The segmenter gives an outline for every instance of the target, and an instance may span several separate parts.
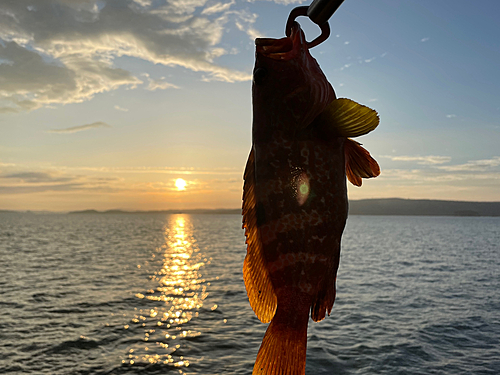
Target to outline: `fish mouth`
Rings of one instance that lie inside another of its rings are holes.
[[[291,31],[291,36],[279,39],[269,38],[258,38],[255,40],[256,50],[257,53],[270,58],[278,60],[289,60],[295,57],[298,53],[302,45],[307,48],[304,34],[297,22],[294,22]]]

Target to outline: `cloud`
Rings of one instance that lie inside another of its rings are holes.
[[[305,2],[307,0],[267,0],[265,1],[270,1],[279,4],[284,5],[301,4]],[[252,2],[256,0],[248,0]]]
[[[19,165],[12,165],[7,168],[9,172],[0,173],[0,194],[23,194],[38,193],[52,191],[64,191],[87,190],[116,191],[122,189],[121,180],[118,176],[101,176],[95,173],[83,173],[77,170],[66,171],[63,167],[36,168]]]
[[[431,39],[428,37],[424,37],[426,38],[423,38],[419,41],[422,42],[426,42]]]
[[[449,114],[445,116],[448,118],[453,118],[458,117],[454,114]]]
[[[158,89],[163,89],[174,88],[178,89],[179,87],[173,84],[169,83],[165,81],[159,80],[151,80],[147,88],[148,90],[153,91],[154,91]]]
[[[142,82],[124,70],[111,67],[108,63],[93,61],[88,57],[68,59],[64,65],[55,62],[32,50],[13,41],[9,41],[0,46],[0,55],[14,63],[0,65],[0,112],[6,113],[11,112],[17,112],[36,109],[43,105],[58,103],[64,104],[84,101],[93,97],[96,93],[111,90],[123,85],[135,85]],[[0,38],[6,38],[2,34],[0,30]]]
[[[388,156],[391,160],[396,161],[415,161],[419,164],[426,165],[433,165],[446,163],[450,161],[451,161],[451,157],[447,156],[434,156],[430,155],[432,156]]]
[[[148,90],[153,91],[157,90],[158,89],[166,89],[170,88],[179,89],[179,86],[176,85],[165,81],[165,76],[160,79],[151,79],[147,73],[146,73],[142,75],[144,75],[148,78],[149,84],[147,87]]]
[[[12,169],[17,169],[10,173],[6,173],[0,174],[0,194],[14,194],[33,193],[47,191],[57,191],[72,190],[81,184],[77,182],[78,178],[64,173],[47,171],[33,170],[20,170],[17,168],[9,168]]]
[[[60,184],[58,185],[44,185],[22,186],[0,186],[0,194],[25,194],[38,193],[50,191],[69,191],[78,189],[82,184]]]
[[[231,189],[240,192],[242,187],[241,168],[211,168],[143,167],[69,167],[62,166],[52,167],[40,167],[2,163],[4,173],[0,172],[0,195],[13,195],[52,192],[66,192],[74,194],[85,192],[89,194],[111,193],[136,195],[154,193],[163,194],[174,187],[172,181],[181,176],[189,182],[190,192],[204,190],[224,190]]]
[[[413,176],[417,179],[421,179],[424,175],[426,180],[468,180],[472,178],[483,180],[487,179],[491,179],[495,180],[500,178],[500,156],[494,156],[488,159],[472,160],[462,164],[448,165],[440,165],[452,161],[451,157],[445,156],[392,156],[384,155],[380,157],[388,158],[394,161],[417,162],[417,164],[427,166],[427,168],[416,169],[414,168],[410,170],[406,169],[396,170],[397,178],[406,179],[414,178],[408,176]],[[389,170],[384,170],[384,174],[390,174]]]
[[[0,113],[27,111],[53,104],[76,103],[92,99],[97,93],[111,91],[124,86],[135,88],[143,82],[127,70],[116,67],[117,60],[125,56],[167,66],[180,67],[205,74],[211,80],[233,82],[251,80],[249,72],[241,72],[216,64],[213,59],[227,53],[220,45],[224,31],[232,24],[236,27],[244,26],[246,34],[257,34],[252,26],[257,16],[246,11],[234,11],[229,8],[235,3],[210,3],[206,0],[107,0],[39,0],[35,3],[27,0],[0,2]]]
[[[116,167],[112,168],[108,167],[89,167],[69,168],[59,167],[61,168],[81,171],[105,173],[134,174],[157,174],[202,175],[231,175],[240,176],[242,172],[240,168],[190,168],[168,167]]]
[[[33,183],[46,182],[66,182],[71,180],[71,178],[65,177],[56,177],[50,173],[44,172],[19,172],[15,173],[0,175],[0,178],[7,179],[15,179],[19,180],[23,182]]]
[[[500,166],[500,156],[495,156],[489,159],[474,160],[463,164],[448,166],[441,166],[437,168],[447,171],[454,171],[467,172],[469,171],[474,172],[483,171],[487,171]]]
[[[235,23],[236,27],[241,31],[246,33],[250,38],[252,42],[257,38],[263,36],[260,32],[253,27],[253,25],[257,19],[257,15],[253,13],[250,13],[246,11],[233,11],[229,13],[236,18]]]
[[[452,185],[458,186],[458,184],[474,186],[475,185],[479,188],[488,185],[495,185],[500,178],[500,171],[483,171],[477,170],[472,173],[463,173],[463,170],[450,170],[446,167],[437,167],[422,169],[383,169],[382,173],[377,179],[390,181],[395,185],[426,185],[430,186],[429,183],[439,183],[443,186]],[[446,168],[446,172],[442,171]]]
[[[127,112],[129,111],[129,109],[120,107],[121,106],[115,105],[114,108],[115,109],[120,111]]]
[[[223,12],[228,10],[231,6],[235,4],[235,0],[231,0],[231,1],[227,3],[223,3],[219,2],[215,4],[204,9],[201,13],[202,14],[211,14]]]
[[[76,126],[70,127],[69,128],[57,129],[48,130],[47,132],[50,133],[56,133],[60,134],[73,133],[87,130],[100,127],[111,127],[111,126],[103,122],[99,121],[100,122],[94,122],[94,123]]]

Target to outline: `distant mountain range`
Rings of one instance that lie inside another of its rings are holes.
[[[388,199],[377,199],[351,200],[349,203],[349,214],[354,215],[409,215],[432,216],[500,216],[500,202],[477,202],[457,201],[435,200],[418,200],[408,199],[390,198]]]
[[[349,215],[407,215],[411,216],[415,215],[426,216],[500,216],[500,202],[476,202],[433,200],[418,200],[408,199],[391,198],[387,199],[376,199],[350,200],[349,205]],[[192,214],[241,214],[241,209],[219,209],[211,210],[207,209],[181,210],[143,211],[130,211],[116,210],[98,211],[94,210],[76,211],[69,212],[71,214],[127,214],[142,213],[149,214],[153,213],[164,214],[179,214],[183,213]]]
[[[386,199],[375,199],[353,200],[349,200],[349,215],[405,215],[412,216],[416,215],[423,216],[500,216],[500,202],[477,202],[457,201],[435,200],[419,200],[409,199],[390,198]],[[99,211],[95,210],[72,211],[67,214],[180,214],[241,214],[241,208],[234,209],[210,209],[162,210],[140,211],[114,210]],[[36,214],[53,214],[53,212],[45,211],[22,211],[0,210],[0,213],[10,213],[17,214],[21,213]]]

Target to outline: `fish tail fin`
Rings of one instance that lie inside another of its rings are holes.
[[[257,356],[252,375],[301,375],[305,374],[307,339],[307,328],[309,316],[309,305],[296,306],[290,305],[289,309],[283,309],[278,302],[277,311],[275,315],[267,329]]]

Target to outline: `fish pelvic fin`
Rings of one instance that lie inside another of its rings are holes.
[[[309,304],[298,304],[290,304],[284,307],[279,304],[275,315],[267,329],[258,353],[256,361],[253,370],[252,375],[305,375],[307,340],[307,328],[309,316]]]
[[[338,98],[329,103],[323,112],[319,115],[317,119],[320,123],[329,124],[331,134],[338,137],[356,137],[367,134],[375,129],[379,123],[379,117],[376,111],[347,98]]]
[[[264,323],[270,322],[275,314],[277,305],[277,300],[275,292],[270,279],[263,254],[262,244],[257,224],[257,202],[255,190],[255,167],[254,152],[252,148],[249,156],[244,174],[243,203],[242,209],[243,219],[243,228],[245,232],[247,248],[247,253],[244,261],[243,272],[243,276],[250,304],[258,319]]]
[[[360,143],[348,138],[344,145],[346,168],[346,175],[349,181],[354,185],[358,187],[362,185],[362,178],[368,178],[377,177],[380,173],[380,168],[377,162],[366,149],[362,147]]]

